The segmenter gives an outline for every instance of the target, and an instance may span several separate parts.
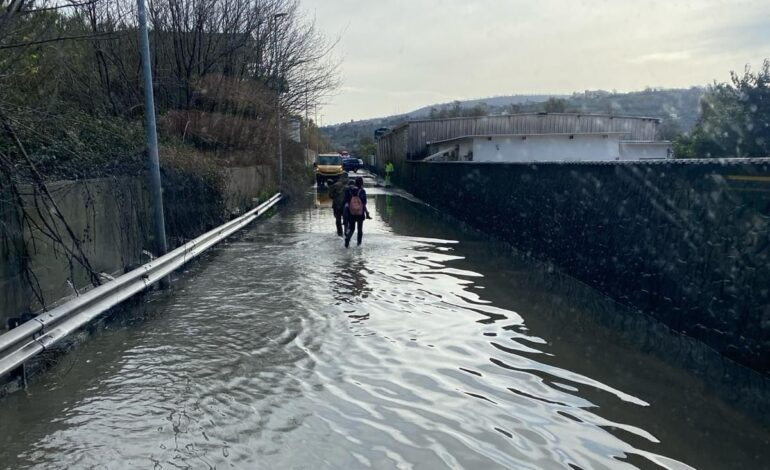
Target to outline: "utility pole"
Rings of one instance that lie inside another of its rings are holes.
[[[278,48],[278,26],[278,19],[287,15],[287,13],[277,13],[273,15],[273,39],[274,45],[273,49],[275,70],[276,102],[277,130],[278,143],[277,147],[279,166],[279,188],[283,190],[283,166],[282,143],[281,99],[282,87],[280,72]]]
[[[309,120],[308,94],[308,90],[307,79],[305,78],[305,115],[306,137],[306,143],[305,163],[307,163],[309,157],[310,143],[310,134],[311,130]]]
[[[149,43],[145,5],[145,0],[137,0],[139,28],[139,37],[141,58],[144,82],[144,88],[146,127],[146,135],[147,151],[149,159],[150,190],[155,226],[156,255],[161,256],[167,253],[167,246],[165,228],[165,223],[160,174],[155,111]]]

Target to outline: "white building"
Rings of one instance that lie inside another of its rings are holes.
[[[635,160],[658,159],[664,159],[673,158],[673,144],[669,141],[620,141],[620,160]]]
[[[605,132],[603,133],[566,133],[478,135],[466,136],[429,143],[431,155],[425,160],[432,161],[515,162],[551,162],[641,160],[672,158],[672,142],[654,141],[631,141],[623,140],[626,134],[622,132]]]

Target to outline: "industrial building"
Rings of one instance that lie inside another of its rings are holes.
[[[427,161],[520,162],[606,161],[660,159],[671,158],[671,142],[626,141],[624,132],[609,133],[541,134],[512,134],[473,136],[465,136],[427,144],[432,154],[424,159]]]
[[[430,156],[432,160],[506,162],[539,161],[593,161],[659,159],[671,157],[671,143],[658,140],[659,119],[654,118],[568,113],[532,113],[526,114],[409,121],[378,137],[377,167],[381,167],[390,160],[396,165],[411,160],[424,160]]]

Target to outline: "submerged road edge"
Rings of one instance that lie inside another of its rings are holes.
[[[221,241],[237,232],[264,214],[285,197],[280,193],[276,193],[271,198],[252,210],[184,244],[165,255],[145,264],[134,270],[97,287],[49,311],[42,313],[16,328],[0,335],[0,379],[22,366],[31,358],[51,347],[73,332],[86,325],[109,309],[146,290]]]

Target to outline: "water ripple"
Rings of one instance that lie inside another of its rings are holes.
[[[472,269],[485,263],[460,254],[464,244],[434,236],[419,237],[395,234],[388,222],[367,223],[364,247],[345,251],[331,231],[331,217],[320,209],[306,209],[262,223],[239,240],[224,245],[195,273],[180,281],[172,298],[156,305],[164,311],[137,325],[96,338],[82,348],[109,349],[119,335],[127,335],[119,348],[93,367],[79,362],[64,380],[67,400],[49,408],[56,419],[41,418],[8,456],[14,468],[86,467],[141,468],[434,468],[609,469],[641,467],[692,468],[666,453],[662,437],[640,425],[639,415],[662,412],[642,397],[567,366],[573,358],[554,338],[528,331],[540,304],[511,309],[522,289],[490,297],[487,288],[505,284],[494,270]]]

